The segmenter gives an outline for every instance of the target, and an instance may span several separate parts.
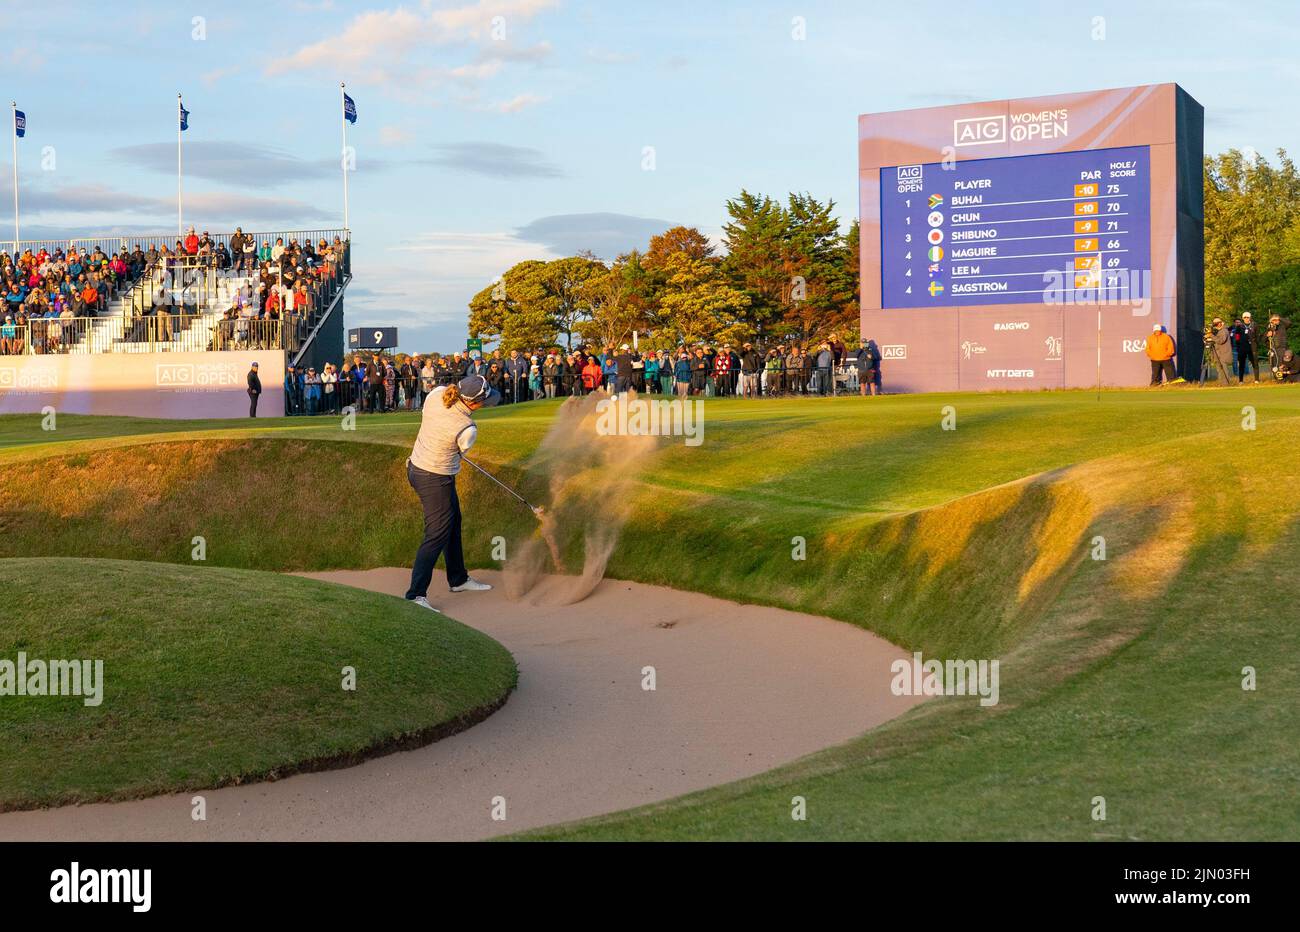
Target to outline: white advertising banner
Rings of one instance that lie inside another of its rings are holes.
[[[183,419],[248,417],[250,405],[246,378],[253,362],[258,362],[262,390],[257,409],[257,417],[283,417],[286,355],[282,350],[223,352],[0,356],[0,414],[39,413],[46,407],[65,413]]]

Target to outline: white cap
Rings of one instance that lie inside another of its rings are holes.
[[[1161,325],[1157,323],[1157,324],[1153,325],[1153,332],[1158,332],[1162,330],[1162,326]]]

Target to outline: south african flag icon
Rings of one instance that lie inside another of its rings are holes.
[[[928,197],[928,205],[931,210],[943,204],[943,198],[941,195],[933,194]]]

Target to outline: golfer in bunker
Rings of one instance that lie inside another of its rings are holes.
[[[420,429],[407,465],[408,481],[421,500],[424,516],[424,537],[415,557],[410,585],[405,597],[419,605],[437,611],[428,601],[427,592],[438,557],[444,554],[447,580],[451,592],[488,590],[493,587],[469,577],[464,561],[461,533],[462,518],[455,483],[464,454],[475,443],[477,431],[472,415],[479,408],[498,404],[500,396],[481,375],[469,375],[455,384],[434,389],[425,399]]]

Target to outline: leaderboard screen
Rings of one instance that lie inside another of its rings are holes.
[[[1046,289],[1055,292],[1056,301],[1089,303],[1100,289],[1110,300],[1125,300],[1134,277],[1129,272],[1150,270],[1150,195],[1149,148],[1140,146],[1052,154],[958,161],[945,167],[939,163],[881,168],[882,308],[899,308],[1044,303]]]

